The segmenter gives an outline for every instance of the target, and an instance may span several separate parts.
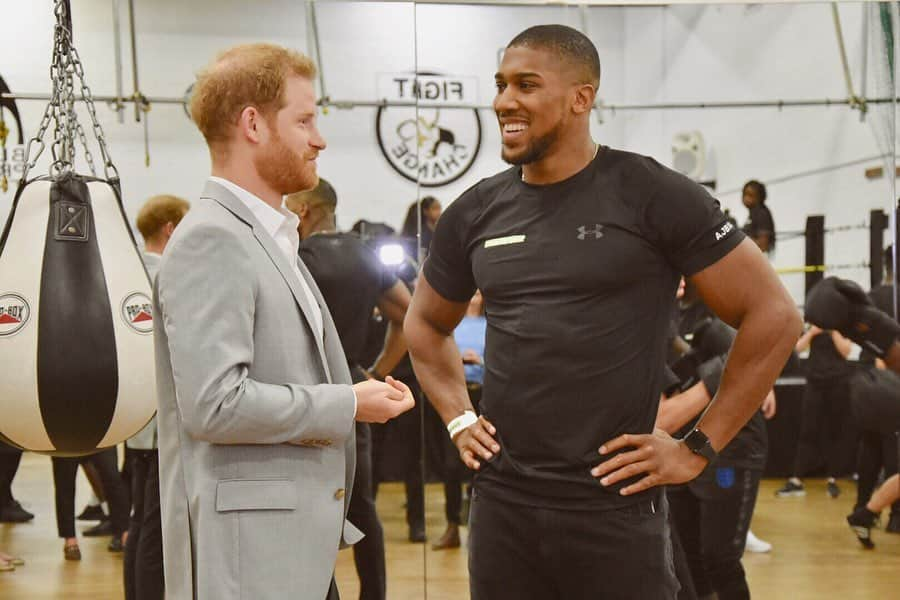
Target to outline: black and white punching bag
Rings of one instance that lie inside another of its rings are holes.
[[[0,439],[23,449],[62,456],[87,454],[122,442],[142,429],[156,412],[151,286],[123,211],[117,184],[68,172],[58,177],[41,177],[20,186],[0,242],[0,365]]]
[[[117,172],[110,157],[78,54],[72,44],[70,0],[54,0],[54,47],[51,65],[52,93],[37,134],[28,142],[22,178],[0,241],[0,440],[26,450],[61,456],[85,455],[119,444],[141,430],[155,414],[156,399],[150,283],[123,209]],[[105,178],[79,175],[75,168],[75,145],[80,140],[91,172],[95,172],[93,159],[75,110],[75,89],[90,114],[92,129],[102,155]],[[47,176],[27,178],[45,148],[43,139],[53,122],[52,163]]]

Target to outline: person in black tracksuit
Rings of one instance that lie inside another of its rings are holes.
[[[864,426],[853,410],[861,429],[857,465],[858,475],[856,509],[864,507],[871,497],[883,468],[885,480],[898,472],[898,440],[896,432],[886,433]],[[894,290],[893,247],[889,246],[885,249],[883,258],[886,274],[882,283],[872,288],[869,294],[870,299],[881,311],[895,318],[894,301]],[[900,533],[900,502],[896,502],[892,505],[890,517],[885,529],[889,533]],[[859,360],[860,364],[870,368],[876,366],[876,358],[869,350],[863,349]],[[851,409],[858,408],[851,403]]]
[[[405,287],[356,234],[337,231],[335,223],[336,193],[327,181],[321,179],[315,189],[288,196],[286,206],[301,217],[299,228],[301,240],[298,254],[316,282],[331,313],[346,356],[354,384],[391,371],[405,351],[402,335],[402,322],[410,297]],[[374,498],[372,468],[372,437],[369,424],[357,422],[356,427],[357,462],[353,489],[347,518],[365,534],[364,539],[354,545],[354,558],[360,582],[360,600],[383,600],[386,596],[386,573],[383,529],[377,514]],[[366,341],[369,318],[377,306],[390,323],[390,331],[382,352],[369,372],[361,361],[362,351]]]
[[[845,448],[856,446],[849,441],[856,435],[855,427],[851,424],[849,406],[849,383],[853,372],[853,366],[847,359],[852,343],[835,331],[828,331],[812,326],[797,342],[796,351],[801,352],[808,347],[810,351],[806,365],[807,381],[803,398],[801,429],[798,448],[794,463],[793,476],[775,493],[778,497],[801,496],[806,494],[801,478],[809,474],[824,460],[827,478],[827,494],[834,499],[841,493],[835,479],[846,470]]]
[[[668,487],[667,492],[671,507],[673,522],[685,554],[696,594],[701,600],[715,593],[719,600],[741,600],[751,598],[741,560],[767,454],[768,441],[762,411],[758,411],[719,455],[694,481],[685,485]],[[691,340],[701,325],[708,326],[715,318],[689,286],[679,308],[677,331],[680,337]],[[724,364],[724,355],[703,357],[704,365],[698,369],[696,380],[706,388],[707,398],[712,398],[716,393]],[[691,431],[702,410],[689,420],[676,437]],[[684,588],[678,598],[687,598]],[[721,347],[726,350],[730,343],[726,341]],[[733,330],[727,330],[729,340]],[[716,326],[725,328],[719,321]]]

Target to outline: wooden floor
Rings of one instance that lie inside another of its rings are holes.
[[[823,481],[808,481],[806,498],[775,499],[773,493],[781,481],[764,481],[753,524],[755,534],[775,544],[769,555],[745,555],[744,562],[755,599],[900,599],[900,535],[887,534],[880,530],[874,532],[877,549],[871,553],[862,550],[845,524],[844,516],[849,512],[855,492],[852,482],[841,482],[843,493],[836,501],[827,498]],[[14,572],[0,572],[0,600],[115,600],[121,598],[121,556],[106,552],[107,539],[81,538],[82,562],[65,562],[62,555],[62,541],[56,537],[50,460],[44,456],[26,455],[14,485],[15,496],[37,516],[33,522],[19,525],[0,524],[0,549],[22,556],[28,563]],[[407,542],[402,489],[398,484],[384,484],[378,499],[387,539],[388,598],[399,600],[456,600],[468,598],[465,549],[436,552]],[[428,486],[427,503],[429,537],[436,538],[443,530],[443,497],[439,486]],[[343,600],[355,600],[358,590],[350,551],[340,553],[337,575]],[[85,504],[86,481],[79,478],[79,509]],[[92,525],[80,522],[79,529]]]

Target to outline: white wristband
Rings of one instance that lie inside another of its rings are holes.
[[[462,414],[455,418],[446,426],[452,441],[455,437],[455,436],[478,421],[478,418],[473,411],[467,410]]]

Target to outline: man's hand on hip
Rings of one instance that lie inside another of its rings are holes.
[[[462,460],[468,468],[475,470],[481,469],[478,458],[489,460],[500,451],[500,447],[493,437],[496,433],[495,427],[481,415],[477,421],[454,436],[453,440],[457,447]]]
[[[673,438],[663,430],[657,429],[651,434],[624,434],[605,444],[599,449],[600,455],[607,455],[621,449],[632,448],[607,460],[591,470],[593,476],[599,478],[602,485],[609,486],[625,479],[645,474],[642,479],[621,489],[620,495],[630,495],[661,485],[685,483],[697,477],[703,470],[707,463],[706,459],[694,453],[681,441]]]
[[[371,423],[384,423],[413,408],[415,403],[411,390],[400,381],[388,376],[384,382],[370,380],[358,383],[353,386],[357,401],[356,421]]]

